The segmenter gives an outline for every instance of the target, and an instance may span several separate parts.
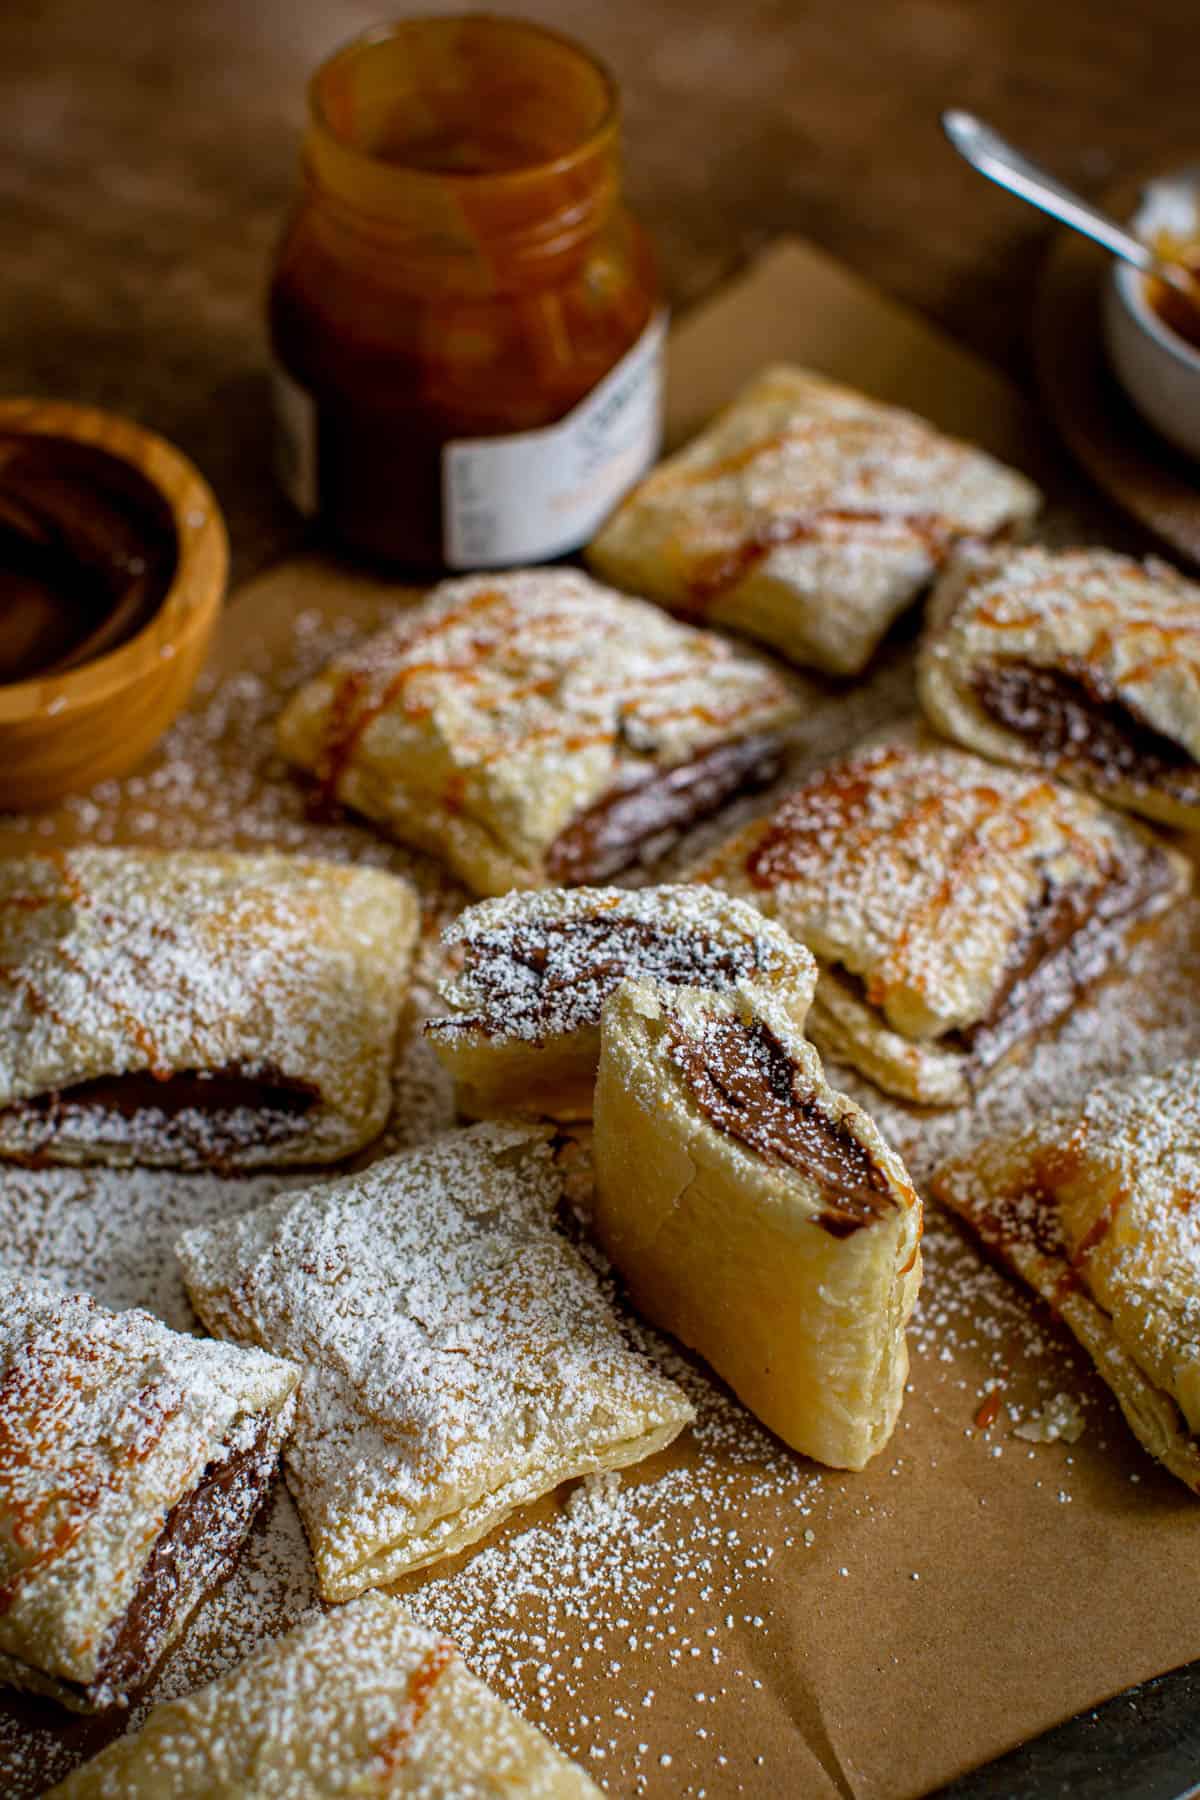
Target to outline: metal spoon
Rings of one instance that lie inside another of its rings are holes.
[[[956,109],[943,112],[941,120],[946,136],[957,151],[980,173],[1100,244],[1121,259],[1174,288],[1200,308],[1200,282],[1180,264],[1163,260],[1141,240],[1027,159],[978,118],[968,112]]]

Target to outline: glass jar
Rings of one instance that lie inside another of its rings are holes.
[[[603,68],[571,41],[526,22],[482,15],[405,21],[373,31],[334,54],[311,81],[304,191],[279,249],[269,297],[281,479],[294,499],[351,548],[418,573],[550,559],[583,543],[658,452],[663,325],[654,262],[646,237],[620,199],[617,90]]]

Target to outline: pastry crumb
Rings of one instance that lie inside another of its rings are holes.
[[[1028,1442],[1047,1443],[1062,1441],[1072,1444],[1078,1442],[1085,1429],[1085,1422],[1080,1404],[1068,1393],[1058,1392],[1035,1413],[1014,1427],[1014,1435]]]

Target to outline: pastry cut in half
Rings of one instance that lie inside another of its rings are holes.
[[[1068,1013],[1088,987],[1123,961],[1133,929],[1168,907],[1189,888],[1190,865],[1139,824],[1044,776],[997,766],[955,748],[904,731],[816,771],[769,815],[739,833],[694,875],[751,898],[812,950],[821,969],[807,1029],[818,1047],[903,1098],[934,1105],[960,1104],[993,1071]]]
[[[675,836],[737,794],[770,781],[782,766],[782,731],[799,716],[794,691],[784,675],[718,636],[671,621],[660,609],[617,593],[563,567],[449,581],[298,691],[279,720],[278,741],[286,757],[315,776],[327,798],[354,808],[399,838],[440,858],[477,894],[600,881],[637,860],[651,859]]]
[[[397,1599],[373,1594],[301,1624],[204,1688],[154,1707],[140,1729],[112,1744],[50,1791],[56,1800],[257,1800],[326,1800],[353,1795],[408,1797],[412,1800],[599,1800],[600,1791],[582,1772],[471,1673],[453,1643],[417,1622]]]
[[[177,1333],[143,1311],[113,1312],[89,1298],[0,1270],[0,1682],[48,1695],[78,1712],[120,1705],[145,1684],[200,1602],[227,1577],[276,1471],[280,1448],[292,1418],[298,1370],[271,1355]]]
[[[718,990],[746,978],[778,991],[798,1029],[803,1027],[817,976],[811,954],[752,906],[703,885],[677,885],[631,891],[582,889],[518,893],[469,906],[447,930],[443,941],[461,960],[459,971],[442,989],[452,1011],[424,1027],[441,1061],[455,1077],[459,1110],[471,1115],[531,1114],[566,1120],[590,1119],[600,1044],[600,1014],[605,997],[624,979],[642,974],[671,985],[697,985]]]
[[[82,848],[0,861],[0,1155],[56,1162],[243,1168],[335,1161],[359,1148],[381,1132],[390,1110],[393,1048],[419,917],[410,884],[386,873],[279,855]]]
[[[1041,497],[1029,481],[974,447],[950,438],[920,418],[795,367],[777,366],[761,372],[693,442],[650,473],[611,516],[587,552],[590,565],[604,578],[684,613],[758,637],[796,663],[847,676],[861,671],[894,621],[931,582],[959,542],[1019,535],[1037,510]]]
[[[1200,586],[1156,559],[1142,563],[1103,549],[966,553],[951,566],[934,594],[918,662],[920,700],[930,721],[946,735],[995,759],[1046,770],[1121,807],[1188,829],[1200,829]]]
[[[596,1231],[641,1312],[704,1356],[750,1409],[793,1448],[835,1467],[859,1469],[888,1441],[900,1411],[908,1366],[904,1333],[920,1281],[921,1206],[901,1162],[866,1113],[827,1084],[818,1057],[780,1001],[745,982],[721,994],[639,980],[623,983],[606,1003],[595,1113]]]
[[[1080,1105],[1047,1113],[1023,1131],[989,1140],[937,1169],[931,1187],[939,1200],[966,1221],[995,1255],[1047,1301],[1089,1353],[1143,1446],[1195,1492],[1200,1493],[1200,1269],[1197,1259],[1197,1222],[1200,1215],[1200,1063],[1191,1060],[1163,1074],[1110,1080],[1097,1086]]]
[[[513,1511],[572,1477],[625,1466],[668,1444],[693,1415],[682,1391],[630,1348],[594,1276],[553,1223],[562,1183],[546,1127],[495,1123],[454,1132],[322,1188],[283,1195],[260,1209],[187,1234],[178,1247],[187,1289],[200,1317],[216,1334],[292,1356],[304,1369],[296,1425],[284,1462],[309,1537],[324,1597],[340,1601],[470,1546]]]

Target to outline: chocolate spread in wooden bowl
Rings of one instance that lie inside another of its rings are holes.
[[[66,437],[0,431],[0,583],[4,597],[0,610],[0,684],[65,672],[119,647],[137,633],[161,606],[174,577],[179,552],[170,506],[139,469],[96,446]]]

